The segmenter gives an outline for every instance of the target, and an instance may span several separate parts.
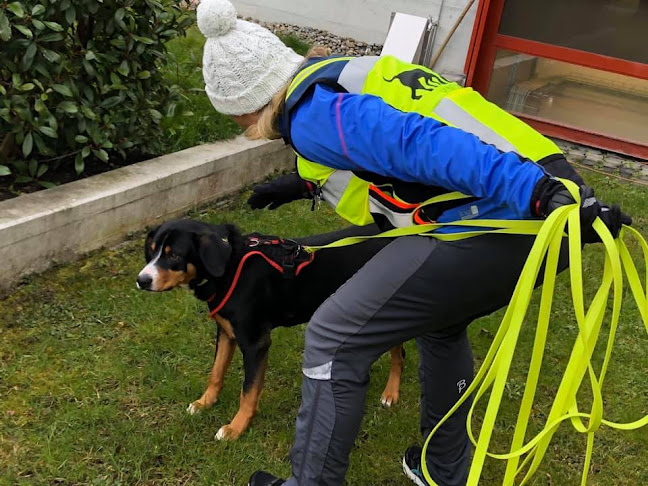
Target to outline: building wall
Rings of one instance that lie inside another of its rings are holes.
[[[239,14],[265,21],[287,23],[322,29],[341,36],[349,37],[366,42],[382,44],[388,30],[391,13],[395,11],[421,16],[429,16],[433,19],[440,19],[434,46],[435,52],[447,35],[469,0],[237,0],[232,0]],[[444,74],[455,75],[464,74],[464,67],[478,2],[475,2],[457,30],[434,69]]]

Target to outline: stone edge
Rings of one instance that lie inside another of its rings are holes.
[[[293,153],[280,141],[267,142],[251,141],[239,136],[234,140],[199,146],[35,193],[0,202],[0,258],[5,264],[4,278],[0,280],[0,290],[8,290],[26,275],[44,271],[55,263],[70,261],[90,251],[122,242],[129,233],[140,230],[169,218],[181,215],[197,207],[233,194],[252,183],[262,180],[274,172],[289,169],[294,159]]]

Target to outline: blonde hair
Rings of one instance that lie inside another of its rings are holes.
[[[279,115],[284,109],[285,99],[292,80],[288,83],[275,95],[274,95],[270,102],[258,112],[259,116],[257,122],[246,129],[245,133],[246,137],[252,140],[265,139],[271,140],[281,138],[281,135],[277,126],[277,119]],[[315,57],[325,57],[330,55],[330,49],[322,46],[315,46],[309,50],[305,57],[305,60]]]

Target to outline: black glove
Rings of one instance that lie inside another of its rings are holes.
[[[622,212],[618,205],[614,205],[610,207],[602,204],[599,216],[603,222],[610,231],[615,239],[620,232],[623,225],[632,226],[632,218],[626,214]],[[593,242],[597,242],[601,241],[597,233],[593,229],[590,241],[585,241],[586,243]],[[584,239],[587,239],[587,234]]]
[[[248,205],[253,209],[260,209],[268,207],[271,211],[286,203],[300,199],[313,199],[314,184],[304,180],[296,173],[292,173],[278,178],[266,183],[257,185],[253,187],[253,193],[247,201]]]
[[[597,217],[600,217],[615,239],[624,224],[631,225],[633,220],[620,210],[619,206],[615,205],[609,207],[594,197],[594,190],[585,185],[579,187],[581,200],[580,210],[582,243],[593,243],[602,241],[592,226]],[[538,183],[534,191],[531,203],[531,212],[537,216],[546,218],[556,209],[562,206],[576,203],[566,187],[558,180],[548,177],[543,177]]]

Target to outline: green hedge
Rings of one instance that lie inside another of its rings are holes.
[[[174,117],[180,100],[181,88],[171,83],[161,70],[167,58],[166,41],[183,34],[193,20],[177,2],[166,0],[22,0],[4,4],[0,1],[0,163],[0,175],[14,174],[18,183],[42,178],[52,161],[74,164],[77,172],[82,173],[88,157],[108,162],[109,157],[119,154],[125,158],[129,150],[147,154],[158,154],[162,148],[161,123],[165,117]]]

